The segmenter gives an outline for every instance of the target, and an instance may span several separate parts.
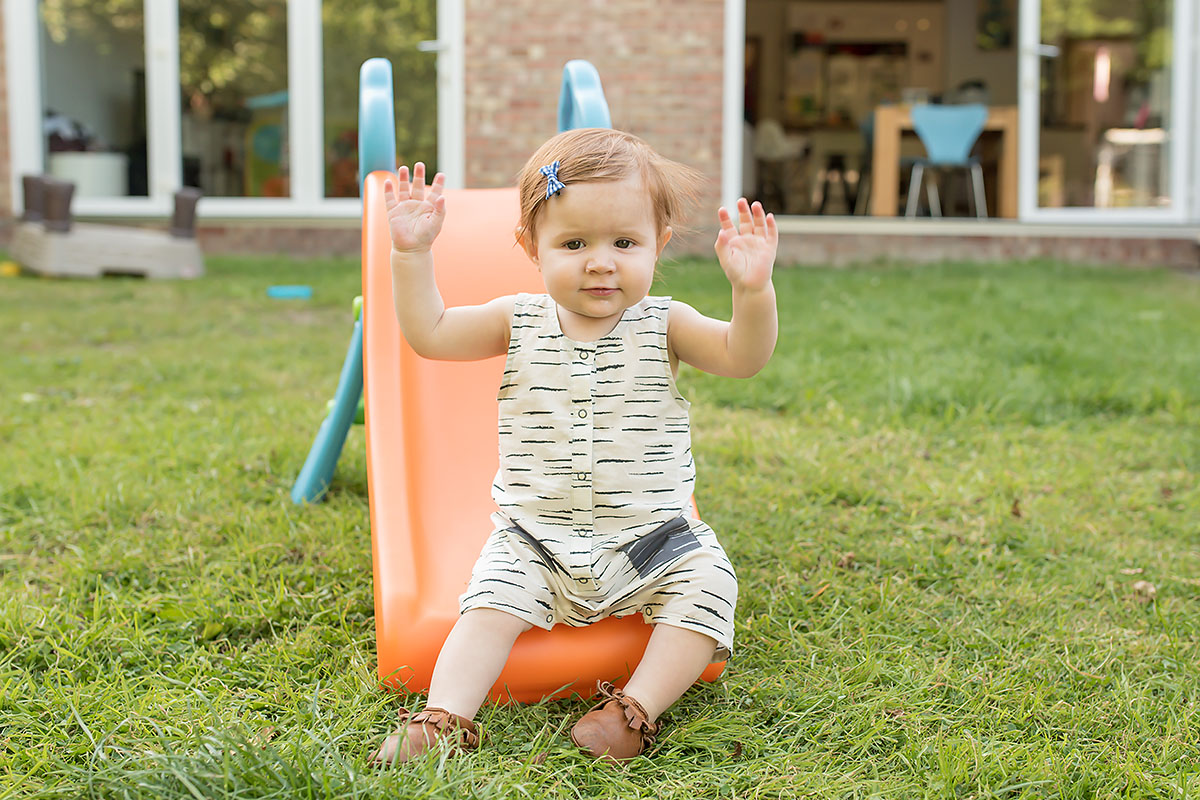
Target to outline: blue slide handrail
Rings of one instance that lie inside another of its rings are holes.
[[[358,404],[363,391],[362,322],[361,316],[355,323],[351,339],[342,368],[332,407],[320,427],[308,456],[292,488],[291,499],[296,504],[315,502],[323,496],[331,481],[348,433],[355,420]]]
[[[378,57],[365,60],[360,69],[359,127],[358,131],[360,196],[365,177],[376,170],[396,171],[396,138],[392,68],[388,59]]]
[[[598,72],[590,62],[580,59],[570,60],[564,67],[562,85],[558,109],[558,132],[587,127],[612,128],[611,117]]]
[[[356,303],[356,321],[332,404],[318,431],[306,460],[292,488],[291,499],[296,504],[316,502],[323,496],[331,482],[349,431],[354,422],[362,398],[363,380],[362,314]],[[365,177],[376,170],[396,171],[396,137],[392,66],[386,58],[372,58],[365,61],[360,68],[359,126],[358,132],[360,197]]]
[[[340,375],[332,406],[320,426],[305,462],[292,488],[291,500],[298,504],[315,502],[323,496],[331,482],[350,428],[354,423],[362,396],[363,382],[362,312],[356,303],[356,322]],[[358,132],[360,197],[365,177],[376,170],[396,171],[396,143],[392,66],[386,58],[372,58],[365,61],[360,68],[359,126]]]

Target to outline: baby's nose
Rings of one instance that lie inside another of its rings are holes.
[[[587,266],[588,271],[593,272],[609,272],[615,270],[615,260],[610,252],[605,251],[594,254],[589,260]]]

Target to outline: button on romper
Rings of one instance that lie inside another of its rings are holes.
[[[499,467],[492,493],[500,512],[492,516],[495,527],[476,564],[467,591],[460,597],[460,611],[483,608],[501,609],[545,630],[560,622],[579,627],[609,616],[641,613],[649,623],[664,623],[704,633],[718,642],[714,660],[724,660],[731,653],[737,582],[731,564],[711,528],[693,516],[691,504],[695,473],[690,443],[688,404],[676,388],[667,350],[668,297],[648,297],[626,310],[612,332],[593,342],[576,342],[562,334],[555,303],[548,295],[517,295],[505,372],[499,392]]]

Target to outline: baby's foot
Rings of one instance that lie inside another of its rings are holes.
[[[600,682],[599,692],[605,699],[595,706],[576,723],[571,732],[571,740],[590,756],[612,763],[620,763],[631,760],[653,744],[660,728],[658,724],[649,721],[647,713],[639,702],[606,682]]]
[[[400,712],[401,727],[394,734],[387,737],[381,747],[372,757],[372,763],[377,766],[384,766],[395,763],[403,763],[420,756],[435,746],[438,741],[445,740],[451,752],[474,750],[478,745],[477,727],[472,721],[439,708],[428,708],[416,714],[411,714],[407,709]]]

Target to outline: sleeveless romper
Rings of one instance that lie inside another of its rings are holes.
[[[499,467],[492,493],[500,512],[491,516],[495,527],[475,565],[467,591],[460,597],[460,611],[493,607],[547,630],[558,622],[581,627],[605,617],[640,613],[648,623],[664,623],[700,632],[718,641],[714,661],[730,657],[738,581],[714,531],[694,516],[691,501],[695,474],[690,443],[689,405],[676,388],[667,351],[668,297],[648,297],[626,310],[612,332],[594,342],[576,342],[562,334],[554,301],[547,295],[517,295],[505,372],[499,392]]]

